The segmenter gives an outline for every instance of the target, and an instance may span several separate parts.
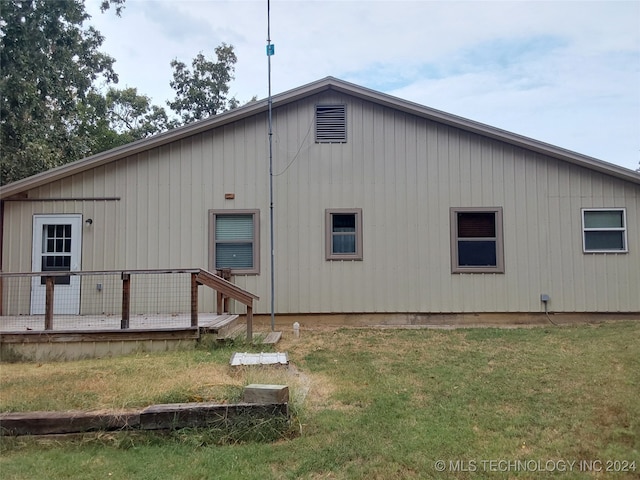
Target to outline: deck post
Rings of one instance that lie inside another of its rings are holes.
[[[221,315],[223,312],[223,295],[220,291],[216,291],[216,311],[217,315]]]
[[[216,290],[216,311],[217,315],[221,315],[224,311],[224,307],[223,303],[224,301],[224,297],[222,293],[220,291]],[[220,270],[216,270],[216,275],[222,277],[222,271]]]
[[[45,309],[45,321],[44,330],[53,330],[53,322],[54,300],[54,289],[55,279],[51,276],[46,276],[46,286]]]
[[[252,342],[252,334],[253,318],[252,305],[247,305],[246,310],[247,333],[247,342]]]
[[[229,297],[223,294],[224,293],[217,292],[217,300],[218,304],[217,309],[217,314],[220,315],[223,313],[229,313]],[[231,279],[231,268],[223,268],[216,271],[217,275],[225,280],[230,281]]]
[[[191,327],[198,327],[198,283],[196,279],[197,273],[191,273]]]
[[[224,268],[222,269],[221,270],[221,275],[224,280],[231,281],[231,269],[229,268]],[[223,295],[223,312],[229,313],[230,312],[229,305],[229,300],[230,300],[228,296]]]
[[[122,272],[121,277],[123,282],[122,299],[122,310],[121,329],[129,329],[130,311],[130,274]]]

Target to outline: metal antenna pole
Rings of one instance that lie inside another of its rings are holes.
[[[275,273],[274,268],[275,264],[274,257],[274,213],[273,190],[273,160],[272,137],[272,107],[271,84],[271,57],[274,52],[274,48],[271,44],[270,31],[270,0],[267,0],[267,46],[268,68],[268,129],[269,151],[269,184],[270,206],[270,264],[271,310],[271,331],[275,331]]]

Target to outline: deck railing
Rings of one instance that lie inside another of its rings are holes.
[[[43,315],[44,330],[54,330],[54,316],[61,312],[73,315],[118,315],[120,319],[120,329],[130,329],[131,315],[157,313],[169,317],[188,313],[191,328],[198,328],[198,286],[202,285],[216,291],[216,311],[218,315],[228,311],[229,298],[246,306],[247,339],[252,340],[253,303],[258,297],[230,282],[228,272],[217,272],[228,278],[200,269],[155,269],[149,270],[59,271],[39,272],[0,273],[0,315],[33,315],[35,310],[37,314]],[[69,292],[76,281],[77,291],[73,299]],[[34,295],[39,295],[40,304],[34,306]]]

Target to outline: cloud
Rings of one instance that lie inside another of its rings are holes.
[[[139,12],[151,23],[157,34],[162,34],[162,36],[177,42],[183,42],[191,40],[199,41],[211,33],[211,27],[207,21],[201,17],[197,16],[188,10],[181,9],[181,2],[175,2],[169,3],[162,1],[147,2],[131,2],[132,10]]]
[[[271,37],[277,53],[272,58],[272,92],[278,93],[330,75],[413,101],[636,169],[640,155],[640,37],[640,2],[608,1],[374,1],[347,0],[297,1],[271,0]],[[266,1],[150,1],[128,0],[122,18],[96,12],[91,22],[107,37],[104,50],[117,58],[116,68],[124,84],[135,86],[159,103],[172,97],[170,61],[175,58],[188,62],[200,51],[212,56],[214,48],[222,42],[234,44],[237,57],[236,76],[230,91],[243,101],[267,96],[267,14]],[[99,0],[90,0],[94,12],[98,11]]]

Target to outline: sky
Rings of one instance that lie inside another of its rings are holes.
[[[331,76],[426,106],[486,124],[634,170],[640,165],[640,1],[512,1],[288,0],[270,0],[270,36],[276,52],[271,58],[271,83],[273,95]],[[87,10],[93,17],[88,21],[106,37],[101,49],[116,59],[115,69],[120,79],[118,87],[133,87],[163,107],[175,95],[169,84],[172,77],[170,62],[175,58],[187,64],[199,53],[215,59],[214,49],[223,42],[233,45],[238,61],[229,92],[241,102],[268,97],[267,22],[267,0],[127,0],[120,19],[111,11],[99,13],[100,0],[86,0]]]

